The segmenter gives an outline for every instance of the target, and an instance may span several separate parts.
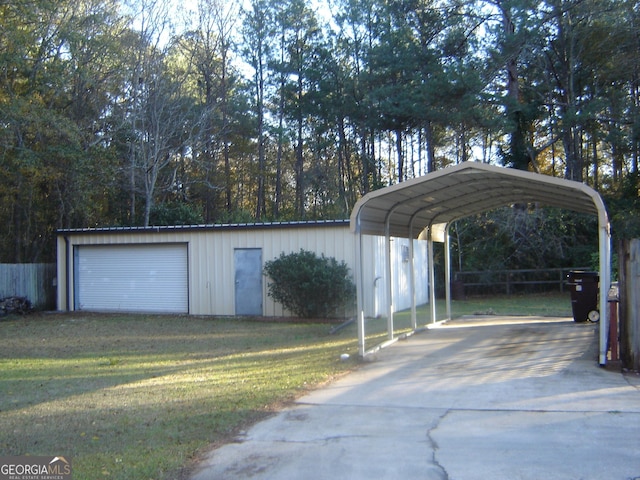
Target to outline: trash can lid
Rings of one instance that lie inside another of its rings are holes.
[[[572,274],[576,274],[584,276],[595,276],[599,275],[599,272],[595,271],[579,270],[572,270],[568,273]]]

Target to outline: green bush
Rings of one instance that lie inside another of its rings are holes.
[[[344,308],[352,306],[355,299],[355,286],[350,275],[349,268],[345,262],[339,262],[333,258],[327,258],[323,255],[319,257],[314,253],[300,249],[300,253],[282,254],[277,258],[265,263],[264,272],[271,280],[268,289],[269,296],[280,303],[288,310],[301,317],[310,318],[330,318],[344,315]]]

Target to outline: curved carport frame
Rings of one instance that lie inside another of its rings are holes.
[[[521,203],[537,203],[598,216],[600,287],[600,308],[599,364],[606,365],[608,322],[607,293],[610,286],[610,227],[604,203],[596,191],[582,183],[524,171],[474,162],[465,162],[420,177],[369,193],[357,202],[351,214],[350,227],[356,238],[356,272],[359,354],[364,356],[396,340],[393,335],[393,301],[391,289],[390,237],[398,237],[412,239],[427,237],[429,254],[429,282],[431,313],[431,322],[435,322],[435,279],[433,259],[433,241],[445,241],[445,254],[447,320],[451,318],[450,299],[450,272],[448,226],[454,221],[500,207]],[[363,263],[362,235],[384,236],[386,240],[386,256],[388,311],[387,325],[388,341],[370,350],[365,350],[365,326],[363,294],[364,289],[362,269]],[[412,301],[411,314],[413,331],[417,331],[413,250],[413,240],[410,244],[411,275],[410,284]]]

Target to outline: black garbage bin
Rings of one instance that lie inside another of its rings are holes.
[[[598,302],[599,272],[576,270],[568,272],[567,279],[567,284],[570,288],[573,317],[575,322],[599,321]]]

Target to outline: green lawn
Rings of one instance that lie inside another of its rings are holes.
[[[529,295],[504,295],[489,297],[469,297],[463,301],[452,301],[452,314],[454,318],[459,316],[484,314],[495,315],[528,315],[572,317],[570,292],[562,294],[556,293]],[[437,303],[438,313],[438,318],[444,318],[445,308],[444,300]]]
[[[552,293],[548,294],[522,295],[504,295],[481,297],[469,297],[462,301],[452,301],[451,307],[453,319],[468,315],[498,315],[515,316],[522,315],[568,317],[572,317],[570,294]],[[387,339],[387,317],[373,319],[367,319],[365,326],[366,338],[366,350],[373,348]],[[411,316],[410,311],[406,310],[394,314],[394,333],[395,337],[411,330]],[[431,323],[431,312],[428,304],[418,307],[416,314],[418,327]],[[436,321],[446,319],[446,306],[444,300],[436,300]]]
[[[71,314],[60,313],[12,317],[0,322],[0,452],[4,455],[55,455],[71,457],[75,480],[116,479],[175,479],[184,476],[184,469],[213,444],[227,441],[241,428],[269,414],[306,391],[358,366],[355,323],[329,336],[330,325],[258,322],[245,319],[172,316]],[[492,312],[498,314],[570,315],[570,301],[567,296],[493,297],[454,303],[454,315]],[[396,323],[407,322],[408,313],[396,314]],[[339,359],[341,353],[350,353],[351,360],[344,362]],[[372,328],[368,342],[381,333]]]
[[[73,458],[74,479],[175,479],[196,455],[211,444],[224,441],[240,427],[263,417],[301,393],[355,366],[356,361],[340,362],[339,355],[344,352],[355,354],[357,343],[353,329],[328,336],[330,325],[251,322],[240,319],[219,319],[194,317],[73,314],[39,314],[0,322],[0,451],[5,455],[59,455]]]

